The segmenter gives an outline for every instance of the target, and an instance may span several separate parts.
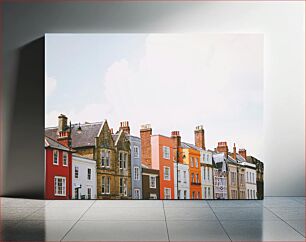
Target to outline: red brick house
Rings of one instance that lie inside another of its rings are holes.
[[[66,146],[54,140],[49,137],[45,136],[45,199],[71,199],[72,197],[72,150]]]

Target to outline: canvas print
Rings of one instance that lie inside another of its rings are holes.
[[[263,132],[262,128],[263,110],[263,34],[217,33],[162,33],[140,34],[45,34],[45,199],[181,199],[191,200],[210,199],[264,199]]]

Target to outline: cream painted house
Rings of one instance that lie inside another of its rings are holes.
[[[201,149],[200,154],[201,152],[200,164],[201,162],[201,176],[202,182],[201,180],[202,195],[202,199],[213,199],[213,174],[212,151],[205,150]]]

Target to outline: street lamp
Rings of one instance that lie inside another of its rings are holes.
[[[79,125],[77,129],[77,134],[81,134],[82,132],[82,131],[80,123],[79,124]]]

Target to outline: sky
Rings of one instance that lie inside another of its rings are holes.
[[[221,34],[199,33],[155,34],[46,34],[45,103],[45,127],[57,126],[59,114],[65,114],[72,123],[96,122],[107,119],[110,126],[116,131],[121,121],[129,121],[132,134],[138,136],[141,124],[151,124],[154,134],[162,134],[170,137],[171,131],[178,130],[182,137],[182,141],[194,143],[194,130],[196,126],[203,125],[205,132],[206,147],[212,149],[216,147],[218,141],[227,141],[230,152],[235,142],[237,149],[246,148],[247,154],[262,159],[263,155],[263,34],[259,34],[219,33]]]

